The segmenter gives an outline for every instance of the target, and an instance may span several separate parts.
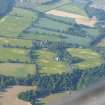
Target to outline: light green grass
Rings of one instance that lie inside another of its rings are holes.
[[[8,62],[12,60],[13,61],[17,61],[18,60],[22,62],[30,61],[30,59],[28,57],[28,50],[15,48],[0,48],[0,61]]]
[[[87,17],[87,15],[84,9],[79,6],[72,3],[68,3],[68,4],[62,6],[57,8],[57,9],[68,12],[76,14],[82,15]]]
[[[36,69],[35,65],[31,64],[20,64],[6,63],[0,63],[0,74],[7,76],[13,76],[18,78],[28,76],[26,75],[30,74],[34,75],[36,73]]]
[[[53,74],[58,74],[56,73],[61,74],[65,72],[70,72],[68,71],[69,69],[68,63],[67,65],[65,62],[57,61],[56,58],[56,53],[54,53],[45,49],[42,50],[39,50],[35,52],[35,56],[36,54],[38,58],[37,57],[37,62],[40,66],[40,73],[50,74],[48,75]]]
[[[37,13],[32,12],[28,10],[18,8],[14,8],[10,14],[4,17],[0,20],[0,35],[8,36],[12,36],[13,37],[17,36],[25,29],[32,24],[32,20],[33,22],[36,18],[37,20]]]
[[[101,65],[102,61],[102,59],[100,55],[96,52],[92,51],[91,49],[87,49],[75,48],[70,48],[66,50],[73,56],[71,57],[75,57],[83,59],[85,61],[83,61],[79,63],[78,63],[72,65],[76,68],[83,69],[85,69],[83,70],[95,67]]]
[[[9,45],[15,47],[22,47],[31,48],[32,46],[32,40],[30,40],[18,39],[6,38],[0,37],[0,46],[5,46],[3,45],[8,46]]]

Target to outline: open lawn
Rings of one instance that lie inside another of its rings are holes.
[[[34,75],[36,72],[36,68],[34,64],[25,64],[11,63],[0,63],[0,74],[7,76],[13,76],[19,78],[25,77],[29,74],[30,74]]]
[[[48,75],[53,74],[57,74],[55,73],[62,74],[64,72],[69,72],[70,70],[68,69],[70,69],[68,65],[69,64],[67,64],[64,62],[58,61],[57,59],[59,58],[56,57],[56,53],[54,53],[45,49],[41,50],[39,50],[34,53],[35,56],[37,56],[37,64],[39,65],[40,69],[40,73],[50,74]]]
[[[19,35],[22,31],[32,24],[32,20],[33,21],[37,19],[37,13],[27,10],[18,8],[14,8],[10,14],[4,17],[0,20],[0,35],[5,36],[9,36],[7,37],[11,36],[14,37]]]
[[[0,37],[0,46],[7,46],[20,47],[31,48],[32,46],[32,40],[28,40],[20,39],[6,38]]]
[[[18,62],[29,62],[30,60],[28,57],[28,50],[15,48],[0,48],[0,61],[7,62],[15,61]]]
[[[83,59],[83,61],[78,63],[72,64],[75,68],[83,69],[83,70],[95,67],[101,65],[102,61],[101,55],[100,55],[96,52],[92,51],[91,49],[87,49],[75,48],[70,48],[66,50],[71,54],[72,57],[76,57],[82,59]]]

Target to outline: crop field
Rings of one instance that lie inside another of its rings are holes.
[[[86,11],[82,8],[79,6],[72,3],[68,3],[68,4],[58,7],[57,9],[63,11],[77,14],[84,16],[88,17],[87,16]]]
[[[0,48],[0,61],[7,62],[11,61],[24,62],[29,62],[30,60],[28,57],[28,50],[15,48]]]
[[[13,37],[17,36],[25,29],[32,24],[32,20],[33,22],[36,18],[37,20],[37,13],[29,11],[29,10],[22,9],[18,8],[14,8],[12,12],[8,15],[4,17],[0,20],[0,35],[4,36],[8,36],[8,37],[12,36]]]
[[[32,41],[30,40],[18,39],[8,38],[0,37],[0,46],[7,46],[20,47],[31,48],[32,46]]]
[[[25,77],[29,74],[33,74],[32,75],[36,73],[36,69],[35,64],[25,64],[11,63],[0,63],[0,74],[7,76],[13,76],[17,78],[20,78]]]
[[[99,55],[99,54],[95,52],[90,49],[85,49],[75,48],[71,48],[66,50],[71,54],[72,57],[76,57],[82,59],[83,59],[83,61],[75,64],[72,64],[75,68],[84,69],[82,70],[91,68],[101,65],[102,61],[101,55]]]
[[[51,74],[57,74],[55,73],[60,74],[61,74],[65,72],[69,72],[70,70],[69,71],[70,67],[68,66],[69,65],[64,62],[59,61],[56,59],[58,59],[56,55],[56,53],[54,53],[45,49],[42,50],[39,50],[34,53],[35,56],[37,56],[37,62],[40,67],[40,73],[46,73],[50,75]]]

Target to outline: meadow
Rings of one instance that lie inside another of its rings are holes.
[[[79,58],[84,60],[78,63],[72,64],[74,67],[75,68],[77,68],[85,70],[87,69],[96,67],[102,64],[102,59],[101,55],[96,52],[91,50],[92,49],[88,49],[74,48],[70,48],[66,50],[72,55],[70,56],[74,57]]]
[[[31,48],[32,46],[32,40],[18,39],[12,38],[0,37],[0,46],[3,46],[1,47],[5,46],[9,47],[8,46],[16,47],[20,47]]]
[[[36,20],[37,18],[37,13],[33,12],[32,11],[19,8],[14,8],[7,16],[3,17],[0,21],[0,34],[1,36],[16,37],[17,36],[29,26],[33,23],[32,22]]]
[[[87,15],[85,10],[81,7],[77,5],[76,5],[73,3],[70,3],[66,4],[57,8],[59,10],[72,13],[77,14],[88,17],[88,15]]]
[[[37,24],[35,24],[35,26],[39,26],[40,27],[49,29],[54,30],[60,31],[64,31],[68,30],[69,26],[70,25],[66,24],[56,21],[50,20],[52,19],[45,18],[41,18]],[[56,27],[55,28],[55,26],[56,26]]]
[[[18,78],[22,78],[27,76],[28,74],[33,75],[36,73],[36,69],[35,64],[24,64],[20,63],[22,64],[18,63],[0,63],[0,74],[3,75],[8,76],[12,76]]]
[[[28,50],[15,48],[0,48],[0,61],[3,62],[30,62],[30,58],[28,56]]]
[[[54,74],[61,74],[65,72],[70,72],[70,68],[68,64],[64,62],[60,61],[59,62],[56,54],[57,53],[54,53],[45,49],[41,50],[35,51],[34,56],[36,56],[37,60],[36,58],[36,61],[40,68],[40,71],[39,72],[43,74],[49,74],[47,75]]]

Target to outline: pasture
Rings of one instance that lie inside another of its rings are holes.
[[[0,37],[0,46],[6,46],[19,47],[31,48],[32,46],[32,40],[28,40],[20,39],[14,39],[16,38],[12,39],[14,38],[8,38]]]
[[[11,13],[1,19],[0,22],[0,35],[5,36],[12,37],[10,36],[15,37],[17,36],[29,26],[33,23],[32,22],[36,20],[37,18],[37,13],[33,12],[29,10],[17,8],[14,8]]]
[[[69,3],[67,4],[66,4],[57,8],[59,10],[67,12],[76,14],[80,15],[85,16],[87,17],[87,13],[86,12],[83,8],[79,6],[74,4],[75,3]]]
[[[0,63],[0,74],[2,75],[9,76],[13,76],[17,78],[21,78],[25,77],[29,74],[34,75],[36,73],[36,69],[35,64],[24,64],[20,63],[22,64],[18,63]]]
[[[37,62],[38,66],[39,64],[40,69],[40,73],[45,74],[49,74],[47,75],[54,74],[61,74],[65,72],[69,72],[70,68],[68,65],[69,64],[64,63],[66,62],[58,61],[58,59],[56,53],[54,53],[45,49],[41,50],[39,50],[34,53],[34,57],[35,55],[37,59],[36,58]]]
[[[35,26],[39,26],[40,27],[49,29],[54,30],[61,31],[65,31],[69,29],[69,25],[67,24],[66,24],[56,21],[46,18],[41,18],[37,24],[35,24]]]
[[[28,50],[15,48],[0,48],[0,61],[3,62],[30,62],[30,60],[28,56]]]
[[[96,52],[92,51],[91,49],[87,49],[75,48],[70,48],[66,50],[71,54],[72,57],[76,57],[84,60],[78,63],[72,64],[74,68],[77,68],[85,70],[91,68],[97,67],[97,66],[101,65],[102,61],[101,55],[100,55]]]

